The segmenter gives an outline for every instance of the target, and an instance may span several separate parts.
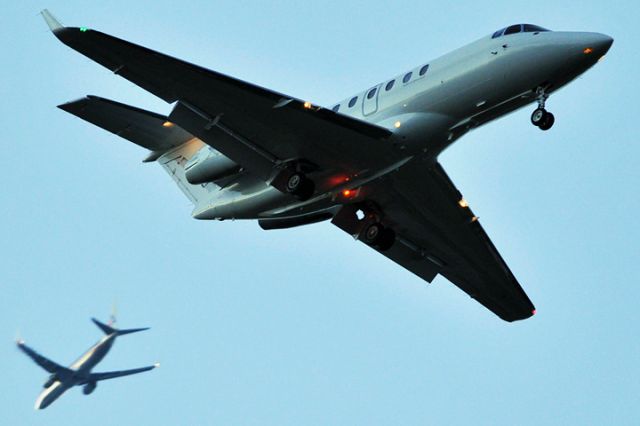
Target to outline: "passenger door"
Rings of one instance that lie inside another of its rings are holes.
[[[378,98],[380,90],[382,84],[380,84],[368,90],[363,97],[363,115],[366,116],[370,115],[376,112],[378,108]]]

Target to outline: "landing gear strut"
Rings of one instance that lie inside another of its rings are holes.
[[[545,131],[550,129],[553,125],[555,121],[554,115],[545,109],[545,103],[549,96],[546,92],[545,89],[540,87],[536,91],[538,104],[538,108],[534,110],[531,116],[531,120],[532,124],[536,126]]]

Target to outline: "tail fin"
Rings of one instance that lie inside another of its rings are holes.
[[[117,329],[109,325],[105,324],[94,318],[92,320],[105,334],[109,335],[114,333],[118,336],[147,330],[150,328],[148,327],[143,328],[127,329]]]

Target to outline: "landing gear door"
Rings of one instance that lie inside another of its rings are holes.
[[[366,116],[370,115],[374,113],[378,110],[378,100],[381,84],[368,90],[365,94],[363,98],[363,115]]]

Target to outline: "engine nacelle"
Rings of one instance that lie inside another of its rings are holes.
[[[46,388],[50,387],[56,380],[56,378],[57,378],[55,374],[51,374],[48,380],[44,383],[43,387]]]
[[[94,391],[97,386],[97,383],[95,382],[88,382],[83,388],[83,392],[85,395],[89,395],[90,394]]]
[[[226,177],[236,174],[240,171],[240,166],[236,163],[223,155],[219,153],[213,153],[205,157],[203,153],[199,153],[190,160],[185,166],[185,176],[188,182],[195,185],[210,182],[215,182]]]

